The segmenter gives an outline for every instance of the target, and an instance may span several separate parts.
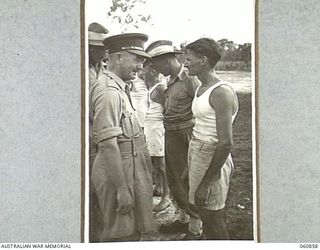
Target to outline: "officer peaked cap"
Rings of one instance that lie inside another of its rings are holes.
[[[144,34],[140,33],[126,33],[124,34],[116,35],[108,37],[103,41],[106,50],[108,50],[109,54],[122,51],[127,51],[134,54],[147,58],[151,58],[150,57],[144,50],[144,43],[148,40],[148,36]]]

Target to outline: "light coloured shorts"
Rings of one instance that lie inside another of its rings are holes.
[[[164,135],[165,131],[164,128],[163,121],[154,121],[146,120],[144,124],[144,131],[146,138],[147,145],[150,156],[153,156],[162,157],[165,155],[164,146]]]
[[[213,156],[214,151],[216,146],[216,143],[205,142],[197,139],[191,139],[189,146],[188,158],[189,174],[189,183],[190,187],[189,192],[189,200],[191,204],[195,204],[194,200],[194,196],[197,189],[208,168]],[[203,208],[210,210],[218,210],[224,208],[228,193],[230,180],[233,173],[234,167],[231,156],[230,154],[225,163],[221,169],[221,177],[215,181],[213,183],[210,187],[210,192],[209,196],[208,205]]]

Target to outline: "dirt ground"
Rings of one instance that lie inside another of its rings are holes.
[[[253,194],[252,189],[253,185],[252,180],[252,160],[251,115],[251,93],[238,93],[239,105],[240,106],[238,115],[234,123],[234,146],[233,159],[235,166],[235,170],[231,181],[230,188],[226,205],[226,212],[225,217],[227,224],[227,226],[231,239],[238,240],[253,240]],[[179,216],[173,204],[169,208],[158,213],[154,213],[154,217],[157,229],[161,224],[165,224],[174,221]],[[142,240],[178,240],[183,238],[184,234],[174,234],[170,235],[157,232],[145,235],[144,235]],[[159,198],[154,196],[154,202],[155,204],[159,202]]]

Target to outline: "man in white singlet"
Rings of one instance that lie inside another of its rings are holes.
[[[159,72],[152,67],[151,59],[144,62],[143,74],[143,78],[145,82],[146,86],[148,90],[147,101],[147,108],[145,120],[144,125],[144,131],[148,148],[156,173],[155,178],[159,179],[159,185],[161,189],[161,199],[160,203],[156,205],[153,209],[154,212],[158,212],[164,210],[170,205],[169,190],[166,173],[165,164],[165,150],[164,146],[165,134],[164,123],[163,110],[165,99],[165,91],[167,86],[165,82],[161,82],[159,79]]]
[[[196,205],[199,209],[200,216],[203,224],[203,233],[206,239],[229,239],[229,237],[223,215],[230,182],[234,167],[231,156],[233,145],[232,125],[238,110],[238,100],[235,92],[230,85],[219,78],[214,69],[221,56],[219,45],[213,39],[205,38],[201,38],[187,45],[186,60],[185,65],[189,71],[189,75],[197,76],[202,85],[197,88],[192,105],[192,110],[195,120],[192,137],[189,148],[189,183],[190,187],[189,194],[190,203]]]

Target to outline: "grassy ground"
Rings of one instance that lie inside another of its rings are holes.
[[[230,235],[232,239],[253,239],[253,216],[252,169],[252,161],[251,116],[251,93],[238,93],[240,107],[238,115],[234,123],[234,147],[233,160],[235,165],[235,169],[231,184],[226,206],[226,218]]]

